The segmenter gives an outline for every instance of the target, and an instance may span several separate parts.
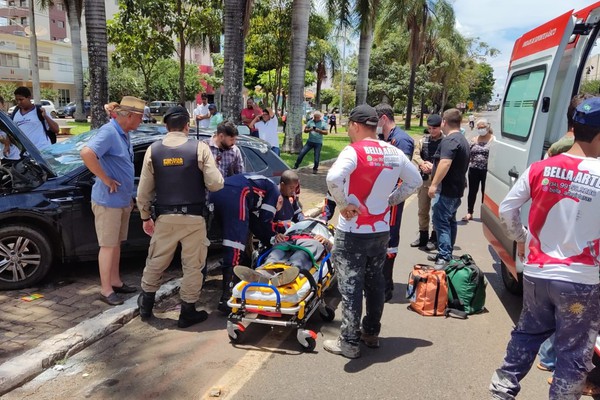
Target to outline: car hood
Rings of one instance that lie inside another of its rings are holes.
[[[30,158],[34,160],[43,167],[54,177],[54,172],[43,156],[41,152],[13,122],[9,115],[2,112],[0,112],[0,119],[4,125],[8,128],[13,139],[16,143],[17,147],[25,149]]]

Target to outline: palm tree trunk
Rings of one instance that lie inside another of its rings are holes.
[[[294,153],[298,153],[302,146],[302,122],[305,81],[306,59],[306,53],[308,37],[308,26],[311,4],[311,0],[294,0],[292,6],[292,32],[291,43],[292,41],[290,68],[290,104],[287,123],[287,130],[284,141],[283,151]]]
[[[178,32],[180,49],[179,54],[180,58],[179,83],[179,102],[184,105],[186,100],[185,85],[185,58],[186,44],[185,33],[183,29]],[[182,10],[182,0],[178,0],[176,6],[177,13],[181,16]]]
[[[31,50],[30,57],[30,64],[32,80],[32,89],[33,99],[39,103],[37,104],[41,104],[41,93],[39,73],[39,59],[38,54],[36,30],[35,17],[35,12],[34,1],[31,1],[29,5],[29,17],[30,39],[30,46]]]
[[[73,70],[75,91],[74,96],[74,100],[76,104],[76,109],[74,115],[75,122],[87,122],[87,119],[84,108],[84,89],[83,70],[81,46],[81,28],[80,24],[81,20],[82,6],[83,5],[81,0],[67,0],[67,15],[70,28],[71,38],[71,45],[73,61]]]
[[[373,41],[373,27],[371,21],[366,21],[361,29],[359,51],[358,68],[356,86],[356,106],[366,103],[367,99],[370,55]]]
[[[104,104],[108,103],[108,61],[107,42],[106,19],[105,5],[103,1],[91,0],[85,0],[85,7],[86,30],[88,41],[88,49],[90,84],[91,114],[91,125],[92,129],[98,128],[108,121],[108,117],[104,109]]]
[[[244,32],[244,24],[247,0],[224,0],[223,20],[224,32],[224,60],[223,83],[224,91],[222,113],[225,119],[229,119],[237,124],[241,124],[242,96],[244,69],[244,57],[245,53]]]

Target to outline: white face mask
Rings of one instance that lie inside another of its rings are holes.
[[[480,136],[485,136],[488,132],[487,128],[479,128],[481,129],[477,129],[479,137]]]
[[[381,135],[383,133],[383,129],[382,126],[377,126],[376,130],[376,134],[379,135]]]

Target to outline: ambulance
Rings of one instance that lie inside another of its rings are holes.
[[[571,98],[578,93],[581,83],[587,79],[600,80],[599,50],[595,46],[600,43],[598,36],[600,29],[600,1],[578,11],[572,10],[526,33],[515,42],[509,66],[507,83],[500,111],[500,126],[493,128],[497,139],[490,152],[485,194],[481,211],[484,234],[500,259],[502,279],[507,290],[516,294],[522,293],[522,276],[523,266],[516,256],[516,243],[509,238],[499,219],[499,205],[512,186],[529,165],[544,158],[549,146],[563,136],[567,130],[566,112]],[[527,226],[529,203],[522,210],[522,222]]]

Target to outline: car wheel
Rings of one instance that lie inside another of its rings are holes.
[[[57,118],[58,115],[56,111],[52,111],[51,114],[52,118]]]
[[[24,288],[35,284],[45,276],[51,267],[53,255],[49,240],[45,235],[29,227],[23,226],[10,225],[0,228],[0,290],[11,290]]]
[[[507,291],[513,294],[518,295],[522,295],[523,291],[523,273],[517,273],[518,280],[514,278],[514,277],[508,269],[504,262],[501,262],[501,274],[503,282]]]

